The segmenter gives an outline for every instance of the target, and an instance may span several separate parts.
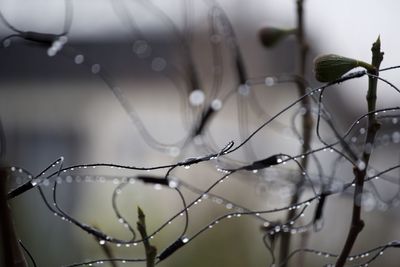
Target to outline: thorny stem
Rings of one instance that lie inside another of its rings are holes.
[[[150,243],[149,238],[147,234],[145,220],[145,215],[142,210],[138,206],[138,217],[137,228],[141,235],[143,242],[145,250],[146,258],[146,267],[154,267],[155,265],[155,259],[157,255],[157,251],[156,247],[152,246]]]
[[[371,152],[374,142],[376,134],[379,129],[380,125],[376,118],[374,111],[375,110],[377,95],[376,96],[377,88],[377,83],[378,79],[373,77],[369,77],[369,83],[367,95],[368,111],[370,113],[368,117],[368,129],[362,157],[362,166],[354,167],[355,183],[355,187],[353,199],[353,208],[351,224],[345,244],[336,263],[335,267],[340,267],[344,266],[346,259],[349,255],[358,235],[362,230],[364,226],[364,222],[361,218],[361,200],[366,172],[369,162]],[[377,40],[373,45],[371,50],[372,52],[372,66],[376,69],[367,71],[371,74],[378,76],[379,74],[379,68],[380,64],[383,59],[383,53],[380,49],[380,39],[379,36]]]
[[[307,54],[309,47],[305,39],[304,22],[304,12],[303,8],[304,4],[304,0],[296,0],[297,20],[297,30],[296,34],[298,46],[298,63],[299,61],[298,74],[300,80],[304,80],[305,76]],[[301,105],[305,113],[302,119],[302,135],[303,139],[302,146],[302,154],[310,150],[311,136],[313,124],[313,120],[311,112],[310,99],[306,97],[301,101]],[[290,233],[282,232],[281,236],[280,253],[280,263],[283,263],[282,267],[287,267],[286,258],[288,257],[290,246]],[[298,202],[301,189],[304,183],[304,178],[300,175],[300,179],[296,185],[296,192],[291,199],[290,204],[293,205]],[[297,82],[298,91],[300,96],[306,94],[306,86],[304,82]],[[301,166],[306,170],[308,165],[308,156],[301,159]],[[288,221],[295,216],[295,210],[289,210],[286,221]],[[302,266],[302,260],[300,260],[299,266]]]

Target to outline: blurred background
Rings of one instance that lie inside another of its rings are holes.
[[[272,116],[299,98],[295,83],[277,83],[275,76],[292,74],[297,71],[297,46],[295,38],[289,37],[270,49],[263,47],[259,39],[259,30],[266,26],[296,28],[295,0],[237,1],[187,1],[107,0],[56,1],[42,0],[28,1],[4,0],[0,4],[2,19],[0,34],[4,38],[0,53],[0,115],[6,135],[8,164],[21,167],[36,175],[62,155],[65,166],[95,163],[109,163],[147,167],[163,165],[221,150],[230,140],[238,144]],[[310,48],[307,65],[307,78],[312,89],[320,84],[313,78],[312,61],[317,55],[333,53],[370,62],[370,46],[380,34],[385,55],[382,67],[399,65],[399,40],[396,25],[400,5],[399,1],[341,0],[335,1],[305,0],[305,29]],[[10,201],[18,235],[32,254],[39,266],[59,266],[105,257],[97,239],[52,214],[46,207],[37,191],[32,190]],[[212,191],[216,195],[190,209],[188,237],[192,236],[214,219],[233,210],[264,210],[285,207],[289,202],[299,170],[294,162],[255,173],[238,172]],[[166,266],[269,266],[272,258],[262,241],[261,221],[253,217],[244,216],[222,222],[201,235],[160,264]],[[94,225],[113,236],[129,240],[131,236],[115,217],[111,203],[113,191],[125,178],[149,173],[105,168],[69,171],[59,179],[58,198],[60,206],[82,222]],[[301,108],[298,104],[258,132],[243,148],[220,161],[212,161],[174,170],[171,175],[203,192],[222,175],[216,167],[237,167],[277,153],[296,155],[301,151],[301,143],[294,130],[300,127]],[[366,226],[356,243],[353,252],[358,253],[397,239],[400,231],[396,226],[399,219],[398,194],[399,173],[395,170],[385,178],[367,185],[363,210]],[[181,200],[174,190],[156,187],[137,182],[126,187],[118,197],[119,209],[135,227],[138,205],[145,211],[149,233],[154,231],[183,208]],[[310,231],[307,247],[338,254],[344,243],[350,221],[352,195],[350,191],[330,197],[324,215],[324,229],[315,233]],[[330,88],[324,96],[324,102],[340,132],[344,132],[357,117],[366,112],[365,96],[367,81],[365,77]],[[400,135],[396,116],[385,119],[376,141],[370,174],[398,164]],[[336,154],[324,151],[316,153],[326,177],[336,171],[335,180],[339,186],[352,180],[352,167],[344,161],[335,166]],[[184,220],[182,216],[156,235],[152,242],[161,251],[178,238],[184,227]],[[59,34],[67,29],[68,33],[51,44],[45,45],[9,35],[16,34],[15,30]],[[381,85],[378,94],[378,108],[398,106],[400,97],[388,85]],[[121,247],[109,244],[116,257],[144,257],[143,246]],[[376,266],[397,266],[396,250],[389,250],[375,262]],[[192,137],[202,115],[211,105],[214,112],[200,136]],[[248,84],[243,87],[238,79],[235,52],[239,51]],[[321,266],[334,260],[311,254],[306,256],[306,266]],[[347,139],[356,146],[363,136],[364,121]],[[9,189],[28,181],[26,175],[15,173]],[[181,188],[188,202],[196,198],[200,191]],[[308,173],[318,186],[317,165],[312,160]],[[399,80],[398,71],[381,73],[395,85]],[[269,221],[284,219],[285,211],[264,215]],[[293,234],[292,250],[301,247],[301,237]],[[313,216],[311,208],[299,224],[310,222]],[[322,125],[322,132],[328,140],[334,140],[332,133]],[[53,179],[42,187],[50,197]],[[311,188],[307,187],[302,199],[312,196]],[[165,175],[165,169],[150,172],[155,175]],[[314,136],[313,148],[322,146]],[[290,262],[292,267],[297,265],[295,256]]]

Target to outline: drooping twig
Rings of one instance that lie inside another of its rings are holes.
[[[354,168],[355,182],[355,187],[353,199],[353,208],[351,224],[347,238],[344,246],[336,263],[335,267],[340,267],[344,266],[346,259],[350,253],[359,233],[361,232],[364,226],[364,222],[361,217],[361,200],[363,191],[364,181],[370,158],[376,134],[380,127],[380,125],[376,118],[374,111],[376,106],[377,92],[377,83],[378,79],[370,76],[369,79],[369,83],[367,95],[368,112],[370,112],[368,116],[368,128],[362,158],[358,165]],[[380,38],[378,37],[377,41],[373,45],[371,50],[372,52],[372,65],[375,69],[367,71],[375,76],[379,76],[379,68],[380,64],[383,59],[383,52],[381,52]]]

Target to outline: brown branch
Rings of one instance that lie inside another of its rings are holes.
[[[363,191],[364,181],[370,158],[372,147],[374,143],[376,134],[380,126],[373,111],[375,110],[377,95],[377,78],[369,77],[369,86],[367,95],[368,111],[370,113],[368,117],[368,128],[367,135],[364,146],[364,150],[360,164],[361,165],[354,168],[355,180],[355,187],[353,199],[353,208],[351,224],[345,244],[339,256],[335,266],[340,267],[344,266],[347,258],[351,252],[353,246],[359,234],[362,230],[364,226],[364,222],[361,218],[361,199]],[[371,74],[378,76],[380,72],[378,72],[380,64],[383,59],[383,53],[380,49],[380,39],[379,36],[377,40],[373,45],[371,50],[372,52],[372,66],[376,69],[367,71]]]
[[[155,265],[155,259],[157,254],[157,250],[156,247],[152,246],[150,243],[149,238],[147,235],[145,220],[145,215],[142,210],[138,206],[138,217],[137,228],[140,233],[143,240],[144,248],[145,248],[146,260],[146,266],[149,267],[154,267]]]

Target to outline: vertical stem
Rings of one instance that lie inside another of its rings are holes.
[[[157,255],[157,249],[153,246],[150,243],[149,238],[147,235],[145,220],[145,216],[142,210],[138,207],[138,217],[137,228],[141,235],[145,249],[146,259],[146,267],[154,267],[155,265],[155,259]]]
[[[27,267],[28,265],[21,250],[15,231],[14,225],[12,221],[11,213],[7,201],[6,190],[6,186],[8,177],[8,173],[3,163],[0,169],[0,223],[1,247],[3,251],[4,261],[4,266],[23,267]]]
[[[296,37],[298,45],[298,75],[300,79],[297,83],[298,91],[300,96],[306,95],[306,87],[304,82],[306,69],[306,62],[308,50],[308,45],[305,38],[304,19],[304,0],[296,0],[297,22],[297,28]],[[301,101],[301,105],[305,112],[302,118],[302,149],[301,153],[307,152],[310,148],[312,128],[313,126],[313,121],[311,112],[310,99],[306,97]],[[286,259],[288,256],[290,248],[290,233],[283,232],[281,235],[280,252],[280,262],[283,263],[282,267],[286,267],[287,263]],[[298,202],[301,188],[304,183],[304,178],[299,174],[300,179],[296,185],[296,192],[291,199],[290,204],[293,205]],[[295,216],[296,210],[290,210],[287,215],[286,221],[288,221]],[[302,166],[306,170],[308,166],[308,157],[304,157],[301,161]],[[302,266],[302,260],[300,260],[299,266]]]
[[[373,146],[376,134],[380,126],[373,111],[375,110],[377,95],[377,78],[369,77],[369,83],[367,95],[368,112],[370,112],[368,119],[368,129],[363,151],[362,160],[358,166],[354,168],[355,180],[355,188],[353,198],[353,208],[351,224],[347,238],[343,248],[339,256],[335,266],[340,267],[344,266],[346,260],[349,255],[358,235],[362,230],[364,226],[364,222],[361,218],[361,200],[363,191],[364,181],[370,158],[371,151]],[[373,70],[368,70],[369,73],[378,76],[379,74],[379,68],[380,64],[383,59],[383,53],[380,49],[380,39],[379,36],[377,40],[373,45],[371,50],[372,52],[372,62]]]
[[[8,204],[7,193],[7,184],[9,177],[9,173],[5,158],[6,154],[6,140],[3,125],[0,118],[0,238],[0,249],[2,250],[4,259],[0,259],[0,266],[2,262],[6,265],[3,266],[27,267],[28,265],[25,259],[17,238],[14,225],[12,219],[11,212]]]

